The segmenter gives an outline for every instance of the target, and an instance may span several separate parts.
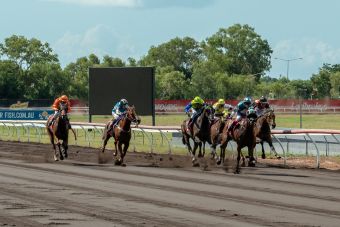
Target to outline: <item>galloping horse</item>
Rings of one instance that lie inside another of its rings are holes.
[[[216,151],[216,149],[217,145],[221,143],[221,135],[224,127],[227,121],[221,118],[217,118],[216,120],[215,118],[211,125],[210,131],[211,143],[211,152],[212,158],[215,158],[217,162],[217,164],[220,164],[221,161],[220,156],[217,156]]]
[[[271,131],[271,127],[274,129],[276,127],[274,110],[272,109],[268,109],[258,117],[256,121],[255,134],[260,140],[259,144],[260,143],[262,147],[262,159],[266,159],[263,143],[266,142],[269,144],[271,150],[278,159],[282,158],[277,154],[277,153],[272,143]]]
[[[118,123],[118,125],[113,128],[111,127],[112,123],[111,121],[108,122],[104,130],[102,138],[103,142],[102,150],[100,151],[104,152],[108,141],[111,137],[114,137],[115,141],[115,151],[113,152],[113,156],[115,160],[115,165],[122,165],[126,166],[123,164],[124,158],[128,149],[131,137],[131,123],[134,122],[138,125],[139,124],[141,120],[140,119],[137,115],[135,111],[135,106],[130,106],[132,107],[128,107],[126,113],[123,114],[120,119]],[[117,155],[117,150],[119,151],[120,155],[120,157],[115,159]],[[123,147],[124,144],[124,149]]]
[[[68,157],[68,152],[67,154],[68,146],[68,133],[69,129],[71,129],[74,135],[76,141],[76,135],[74,130],[72,129],[68,119],[67,114],[68,107],[66,103],[61,102],[59,107],[59,111],[55,120],[51,126],[49,126],[53,115],[50,116],[47,121],[46,126],[47,131],[50,138],[50,141],[53,146],[54,152],[54,160],[58,162],[58,153],[56,149],[55,142],[55,138],[57,139],[57,143],[59,152],[60,160],[64,160],[63,159]]]
[[[255,118],[249,117],[242,119],[237,126],[235,126],[229,134],[228,129],[229,124],[226,124],[226,125],[223,130],[222,134],[221,149],[221,156],[222,160],[224,160],[225,154],[225,150],[229,141],[234,140],[237,144],[237,165],[235,171],[235,173],[240,173],[240,167],[239,163],[241,158],[241,149],[244,147],[248,147],[248,149],[249,161],[248,166],[255,166],[255,159],[253,155],[253,153],[256,143],[256,138],[254,129],[255,123]],[[231,120],[230,123],[232,122]]]
[[[206,142],[211,143],[210,138],[210,122],[212,115],[212,109],[210,105],[203,107],[202,113],[198,117],[196,121],[192,123],[193,125],[191,130],[188,130],[187,126],[187,122],[189,119],[188,120],[184,120],[181,126],[182,136],[182,141],[184,145],[187,145],[188,150],[191,155],[193,164],[194,166],[198,166],[199,164],[197,162],[195,155],[197,149],[199,146],[199,152],[198,157],[203,157],[205,152],[205,144]],[[189,141],[191,137],[194,143],[194,148],[192,149]],[[202,152],[202,143],[203,145],[203,155]]]

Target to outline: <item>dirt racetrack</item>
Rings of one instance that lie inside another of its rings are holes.
[[[98,149],[93,149],[71,146],[68,160],[53,163],[51,146],[47,145],[0,141],[0,226],[161,226],[165,227],[170,226],[340,226],[340,172],[322,169],[285,169],[259,162],[256,168],[243,168],[240,175],[236,175],[214,165],[208,160],[200,162],[207,164],[204,168],[192,168],[189,157],[138,153],[128,153],[126,160],[127,167],[113,166],[110,152],[98,156]]]

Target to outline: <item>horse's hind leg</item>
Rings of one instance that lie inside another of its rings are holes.
[[[105,150],[105,148],[109,139],[110,139],[110,135],[109,137],[106,133],[106,136],[103,136],[103,144],[101,150],[102,154]]]
[[[52,145],[54,152],[54,161],[58,161],[60,159],[58,159],[56,147],[54,139],[54,136],[49,130],[48,133],[50,137],[50,141]]]
[[[204,156],[202,153],[202,142],[200,142],[198,143],[199,149],[198,157],[200,158]]]

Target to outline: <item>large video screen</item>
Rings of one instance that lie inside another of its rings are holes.
[[[89,115],[111,115],[111,110],[116,102],[123,98],[127,99],[130,105],[134,105],[136,108],[136,113],[139,115],[153,115],[154,111],[154,68],[150,67],[115,67],[111,68],[89,68]]]

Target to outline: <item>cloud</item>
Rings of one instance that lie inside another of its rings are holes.
[[[291,58],[297,58],[302,57],[305,64],[315,64],[316,62],[320,62],[334,64],[340,62],[340,48],[332,47],[331,45],[320,40],[308,38],[297,40],[284,40],[277,43],[273,49],[274,51],[273,57],[277,57],[290,59]]]
[[[96,54],[100,59],[105,55],[109,55],[115,57],[119,57],[124,60],[128,57],[134,57],[135,53],[135,47],[129,41],[129,37],[125,37],[115,32],[114,30],[107,26],[101,24],[90,28],[81,34],[76,34],[69,32],[67,32],[52,45],[52,47],[58,55],[62,65],[65,65],[76,60],[76,59],[80,57],[87,56],[92,53]]]
[[[275,57],[283,59],[288,59],[303,58],[302,60],[290,62],[289,75],[291,79],[301,78],[305,79],[309,78],[312,74],[317,73],[319,68],[325,63],[332,64],[338,64],[340,61],[340,47],[335,47],[321,40],[316,39],[312,38],[304,38],[302,39],[286,40],[282,40],[277,43],[273,48],[272,61],[272,65],[271,74],[275,76],[276,75],[286,75],[286,70],[288,66],[286,62],[279,61],[274,59]]]
[[[141,6],[141,0],[41,0],[44,1],[54,2],[63,3],[72,4],[88,6],[104,6],[119,7],[123,7],[132,8]]]

